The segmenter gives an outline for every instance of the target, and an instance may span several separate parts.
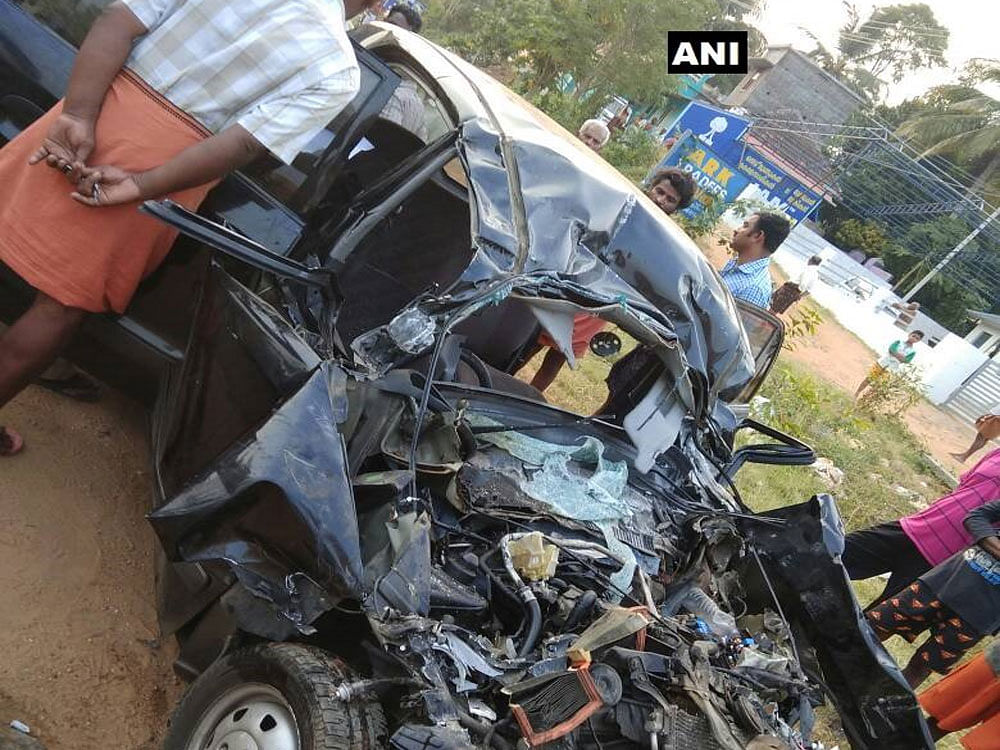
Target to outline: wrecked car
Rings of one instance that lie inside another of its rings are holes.
[[[479,71],[415,35],[374,23],[354,34],[364,82],[358,99],[288,167],[267,158],[221,183],[197,215],[165,201],[142,206],[182,234],[166,264],[146,282],[126,315],[91,319],[72,351],[80,365],[152,402],[153,509],[149,518],[163,546],[156,583],[161,628],[180,642],[177,670],[193,683],[171,718],[165,748],[188,750],[355,748],[812,748],[816,706],[832,702],[853,748],[933,747],[916,702],[899,671],[868,629],[839,562],[844,533],[832,499],[824,496],[759,515],[743,505],[732,479],[745,462],[799,465],[814,460],[808,445],[737,414],[781,349],[781,323],[764,311],[737,305],[695,245],[639,191],[556,125]],[[511,374],[543,330],[572,361],[572,318],[582,312],[599,316],[636,340],[649,366],[618,372],[605,414],[587,415],[560,408]],[[59,95],[71,62],[72,30],[39,21],[1,0],[4,138],[11,138]],[[378,115],[403,80],[418,90],[426,113],[420,135]],[[25,306],[28,292],[4,274],[0,313],[9,318]],[[762,433],[768,441],[735,447],[739,431]]]

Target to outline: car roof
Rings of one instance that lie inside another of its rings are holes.
[[[584,305],[587,297],[618,302],[652,325],[668,348],[679,341],[684,363],[706,387],[710,399],[737,393],[754,374],[754,359],[734,301],[722,280],[692,239],[634,184],[547,115],[479,69],[420,36],[389,24],[377,23],[360,28],[354,37],[365,47],[376,52],[389,45],[413,60],[447,97],[459,119],[460,143],[478,216],[473,237],[485,248],[505,250],[509,257],[491,259],[500,279],[503,272],[550,273],[559,278],[565,295]],[[481,275],[468,278],[469,285],[482,282]]]

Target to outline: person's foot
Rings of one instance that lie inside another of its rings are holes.
[[[41,377],[35,382],[42,387],[59,394],[78,401],[92,403],[100,400],[101,394],[99,386],[88,377],[79,372],[67,378],[59,379],[53,379]]]
[[[0,426],[0,457],[7,457],[16,455],[23,449],[24,445],[23,438],[15,431],[8,427]]]
[[[964,454],[954,453],[949,453],[949,455],[959,463],[963,463],[968,459]]]

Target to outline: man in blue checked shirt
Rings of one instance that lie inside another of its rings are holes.
[[[736,256],[721,269],[720,276],[736,298],[766,309],[771,305],[772,285],[769,270],[771,255],[789,235],[790,223],[784,215],[772,212],[761,212],[749,216],[734,233],[730,245]]]

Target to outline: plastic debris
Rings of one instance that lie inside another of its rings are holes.
[[[898,485],[893,485],[892,490],[899,496],[912,501],[923,501],[923,496],[918,492],[897,484]]]
[[[13,729],[24,734],[31,734],[30,726],[19,720],[15,719],[10,722],[9,726]]]
[[[708,634],[713,633],[719,636],[726,637],[738,636],[739,632],[734,617],[720,608],[704,591],[696,586],[691,585],[685,594],[676,604],[685,610],[696,616],[696,624],[704,625],[708,630],[700,631]]]
[[[749,404],[749,413],[752,418],[760,420],[768,420],[774,418],[774,407],[770,399],[756,394],[751,400]]]
[[[559,557],[559,548],[545,541],[543,535],[539,532],[531,532],[510,542],[509,547],[515,570],[527,580],[532,581],[547,580],[555,575]]]
[[[412,308],[404,311],[391,320],[388,326],[388,332],[393,341],[399,349],[410,354],[419,354],[434,345],[436,329],[435,320],[417,308]]]
[[[839,486],[843,480],[844,476],[844,472],[834,464],[831,459],[824,457],[819,457],[811,467],[813,471],[831,487]]]

